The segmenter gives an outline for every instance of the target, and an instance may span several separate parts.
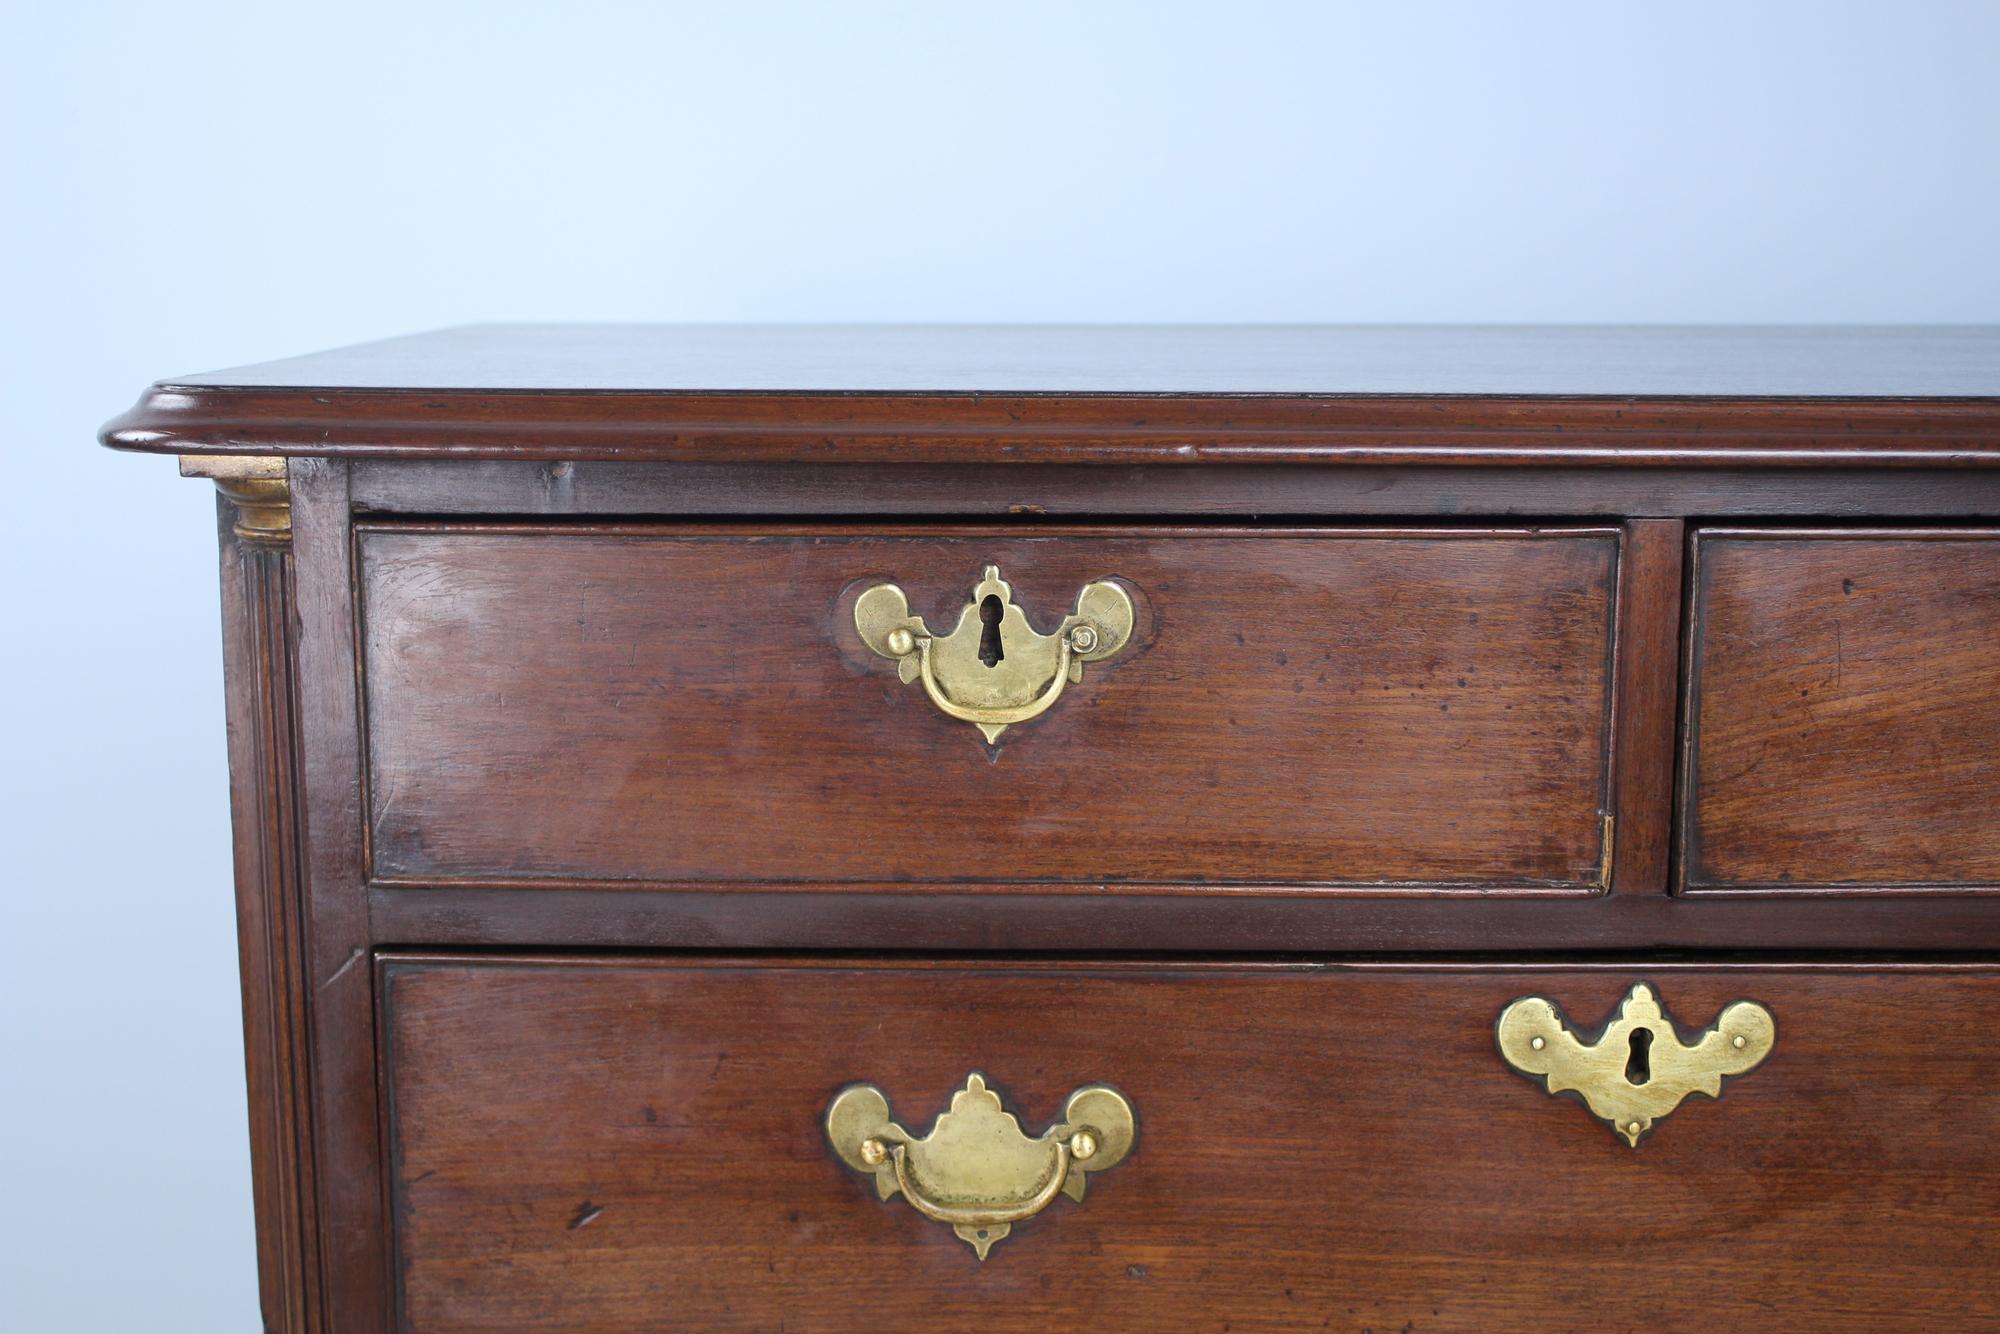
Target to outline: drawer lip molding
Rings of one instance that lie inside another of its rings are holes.
[[[353,525],[369,886],[375,890],[440,889],[1027,894],[1232,894],[1585,898],[1604,895],[1613,865],[1623,527],[1600,524],[1202,527],[1145,525],[1026,530],[989,526],[450,523],[370,519]],[[853,632],[852,600],[879,577],[913,578],[911,610],[941,615],[987,564],[1000,564],[1036,611],[1067,605],[1090,579],[1117,577],[1142,607],[1132,646],[1091,669],[1091,686],[991,748],[898,683]],[[498,786],[547,767],[563,772],[548,793],[581,792],[560,820],[518,796],[535,829],[495,823],[460,851],[457,830],[487,819]],[[732,816],[680,829],[682,797],[713,811],[787,791],[788,835],[813,856],[745,843]],[[889,805],[854,797],[838,831],[824,798],[784,777],[807,762],[833,765]],[[1093,822],[1088,867],[1055,856],[1066,820]],[[709,656],[725,606],[735,606],[727,667]],[[590,755],[572,761],[556,743],[567,727],[587,730]],[[1197,817],[1162,824],[1159,792],[1173,792]],[[1011,831],[973,859],[967,837],[986,826]],[[568,634],[588,661],[579,666],[541,646]],[[706,728],[695,745],[664,740],[680,726]],[[1301,615],[1332,618],[1328,634],[1296,627]],[[1375,751],[1408,757],[1409,770],[1385,771]],[[479,766],[434,762],[478,746]],[[580,603],[541,588],[597,588]],[[922,787],[896,767],[924,764]],[[1448,810],[1435,794],[1456,780]]]
[[[2000,1000],[2000,965],[1784,961],[1272,962],[481,954],[392,949],[374,957],[396,1312],[411,1329],[505,1328],[561,1294],[574,1327],[643,1328],[660,1271],[703,1276],[675,1293],[687,1327],[769,1327],[808,1300],[830,1327],[1039,1329],[1116,1310],[1119,1328],[1168,1328],[1226,1268],[1231,1309],[1250,1327],[1287,1328],[1300,1309],[1404,1310],[1413,1286],[1445,1326],[1550,1323],[1576,1281],[1592,1283],[1602,1325],[1675,1328],[1768,1299],[1806,1325],[1840,1316],[1941,1324],[2000,1316],[2000,1283],[1987,1262],[2000,1169],[2000,1103],[1953,1022]],[[900,1199],[884,1201],[875,1163],[826,1139],[826,1109],[857,1082],[877,1085],[918,1135],[967,1079],[977,1069],[1026,1136],[1058,1123],[1079,1086],[1114,1087],[1137,1116],[1137,1148],[1076,1204],[1059,1201],[1009,1235],[989,1259]],[[1633,1150],[1577,1105],[1510,1070],[1495,1047],[1495,1022],[1524,995],[1595,1021],[1643,983],[1668,1001],[1675,1020],[1699,1024],[1744,1003],[1769,1011],[1781,1035],[1768,1057],[1716,1099],[1691,1096]],[[1604,1220],[1636,1208],[1651,1231],[1607,1245]],[[1826,1286],[1829,1265],[1855,1281]]]
[[[1675,893],[1691,899],[2000,896],[2000,662],[2000,525],[1957,526],[1757,527],[1704,526],[1690,530]]]

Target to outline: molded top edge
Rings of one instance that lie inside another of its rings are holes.
[[[449,330],[158,384],[101,433],[105,444],[144,452],[349,457],[760,463],[1074,464],[1301,463],[1719,466],[2000,466],[2000,327],[939,326],[493,325]]]

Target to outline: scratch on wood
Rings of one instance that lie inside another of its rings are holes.
[[[367,952],[365,946],[357,946],[349,954],[339,967],[320,984],[320,990],[324,990],[339,981],[339,979],[353,968],[355,964],[363,959]]]
[[[590,1201],[586,1199],[579,1207],[575,1216],[569,1222],[567,1227],[571,1230],[577,1230],[591,1223],[604,1212],[604,1207],[595,1205]]]
[[[1614,862],[1616,821],[1613,813],[1601,813],[1601,852],[1596,884],[1608,891],[1611,886]]]

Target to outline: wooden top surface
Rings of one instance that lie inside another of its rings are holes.
[[[164,379],[102,433],[105,444],[148,452],[664,462],[1065,463],[1313,462],[2000,466],[2000,327],[1284,326],[1009,326],[489,325],[444,330],[232,370]]]
[[[183,387],[671,393],[1366,395],[1701,397],[2000,397],[2000,327],[1851,327],[1023,325],[660,325],[489,325],[454,328],[161,382]]]

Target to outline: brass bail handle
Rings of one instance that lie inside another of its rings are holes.
[[[1112,1168],[1130,1152],[1135,1133],[1132,1110],[1122,1095],[1100,1084],[1079,1088],[1066,1100],[1062,1120],[1030,1139],[977,1072],[972,1073],[925,1137],[918,1139],[891,1119],[887,1097],[874,1085],[857,1084],[840,1091],[826,1113],[825,1128],[831,1146],[850,1168],[873,1176],[879,1198],[885,1201],[900,1193],[922,1216],[947,1225],[985,1261],[992,1246],[1008,1235],[1014,1225],[1038,1215],[1061,1194],[1082,1203],[1088,1174]]]
[[[1073,610],[1049,636],[1034,631],[996,565],[988,565],[949,635],[936,635],[910,610],[903,589],[889,582],[866,589],[855,604],[854,623],[862,642],[878,655],[896,662],[902,682],[920,681],[933,704],[947,716],[974,724],[991,744],[1010,726],[1033,719],[1054,705],[1068,685],[1082,682],[1084,664],[1111,658],[1128,644],[1136,614],[1129,593],[1108,579],[1083,586]]]

